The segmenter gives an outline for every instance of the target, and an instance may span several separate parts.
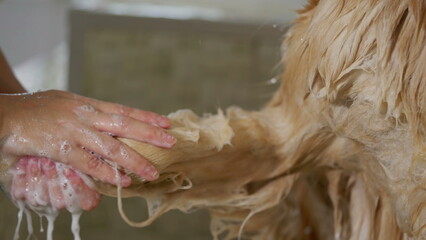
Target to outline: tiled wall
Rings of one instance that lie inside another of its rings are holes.
[[[230,105],[237,105],[247,108],[259,108],[268,98],[274,90],[266,84],[274,75],[273,67],[277,62],[277,41],[263,39],[256,41],[217,35],[187,34],[181,34],[165,32],[149,32],[137,33],[110,29],[108,30],[99,30],[88,33],[85,49],[86,73],[82,89],[84,95],[159,112],[166,113],[182,108],[190,108],[199,113],[215,111],[219,107],[226,107]]]

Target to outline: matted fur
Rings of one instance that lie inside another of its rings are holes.
[[[161,171],[160,179],[150,184],[135,178],[131,187],[123,190],[123,196],[141,196],[147,198],[151,216],[146,222],[136,223],[128,222],[135,226],[145,226],[170,209],[189,211],[199,208],[208,208],[212,216],[211,228],[214,239],[234,239],[239,236],[245,239],[352,239],[356,240],[426,239],[426,194],[425,190],[426,176],[426,114],[426,0],[316,0],[309,3],[288,33],[283,45],[283,63],[285,67],[281,87],[266,108],[256,112],[249,112],[236,108],[228,109],[227,113],[200,118],[187,111],[180,111],[170,116],[173,122],[170,132],[178,138],[178,145],[171,150],[161,149],[141,143],[123,139],[123,141],[151,160]],[[106,194],[116,195],[115,189],[108,185],[99,184],[99,190]]]

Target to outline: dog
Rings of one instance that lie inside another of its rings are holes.
[[[187,213],[203,207],[211,212],[211,231],[214,239],[369,239],[373,240],[426,239],[426,194],[425,190],[426,176],[426,93],[426,0],[311,0],[303,9],[286,35],[282,49],[282,63],[285,67],[280,88],[266,106],[258,111],[245,111],[235,106],[215,115],[198,116],[187,110],[181,110],[170,115],[173,124],[169,132],[179,140],[171,151],[126,139],[121,140],[152,161],[161,173],[159,179],[153,182],[146,182],[131,174],[133,183],[130,187],[118,190],[107,184],[97,183],[97,190],[104,194],[118,197],[121,214],[130,225],[140,227],[148,225],[165,212],[175,208]],[[138,223],[127,218],[121,208],[121,197],[141,196],[148,200],[149,218],[145,221]]]

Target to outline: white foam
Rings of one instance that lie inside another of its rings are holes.
[[[72,222],[71,229],[74,236],[74,240],[80,240],[80,233],[79,235],[80,229],[79,220],[82,213],[82,211],[78,211],[80,212],[76,212],[72,213]]]
[[[25,212],[27,223],[27,229],[28,235],[27,240],[31,237],[33,233],[33,229],[31,213],[28,209],[25,208],[24,212]]]
[[[16,201],[16,204],[19,209],[18,214],[18,219],[17,226],[16,226],[13,240],[19,240],[19,233],[20,227],[22,220],[23,213],[25,209],[25,205],[23,201]]]
[[[86,112],[95,112],[95,108],[93,106],[89,105],[83,105],[79,107],[78,108],[78,109]]]
[[[15,203],[19,210],[18,213],[18,220],[14,235],[14,240],[19,240],[19,232],[24,212],[27,218],[28,240],[33,233],[33,228],[30,210],[32,210],[40,216],[40,231],[44,233],[43,222],[42,220],[44,216],[48,222],[46,234],[46,240],[53,240],[54,223],[59,212],[60,211],[48,202],[42,200],[43,189],[40,184],[36,186],[36,189],[31,193],[32,195],[40,205],[36,206],[31,205],[28,201],[19,200],[15,200]],[[66,209],[72,214],[72,220],[71,229],[75,240],[81,240],[80,235],[80,231],[79,220],[82,212],[75,190],[68,179],[65,176],[66,171],[71,171],[64,164],[56,163],[56,167],[58,178],[64,198],[66,202]],[[93,187],[93,182],[85,175],[77,171],[76,172],[89,187]],[[13,171],[12,174],[19,174],[18,171]],[[39,181],[35,178],[30,181]],[[29,191],[28,187],[25,191]]]
[[[43,223],[43,216],[41,215],[39,215],[39,220],[40,224],[39,222],[40,228],[40,232],[44,232]]]
[[[44,157],[46,157],[48,155],[46,151],[41,150],[40,152],[39,150],[39,156]]]
[[[47,240],[51,240],[53,239],[52,235],[53,237],[54,223],[54,222],[56,218],[57,214],[48,214],[50,215],[46,215],[46,217],[48,221],[47,236]]]
[[[61,154],[65,154],[64,155],[69,153],[70,152],[72,148],[68,141],[63,141],[62,143],[61,141],[60,150]]]

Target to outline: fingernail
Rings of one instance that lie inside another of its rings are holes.
[[[68,179],[73,178],[79,175],[76,174],[78,173],[76,173],[71,169],[67,167],[63,170],[63,172],[64,176],[68,178]]]
[[[122,174],[121,177],[121,186],[124,187],[128,187],[131,183],[131,178],[129,176]]]
[[[144,168],[142,173],[142,177],[152,180],[156,180],[157,179],[159,174],[158,174],[157,170],[152,166],[150,165]]]
[[[27,158],[21,158],[18,163],[18,166],[24,168],[26,168],[27,167],[29,163],[29,159]]]
[[[169,134],[165,133],[163,133],[162,136],[162,138],[164,142],[169,147],[173,146],[176,143],[177,139],[175,137]]]
[[[55,169],[56,166],[54,162],[47,159],[44,161],[42,161],[42,168],[43,172],[47,174],[49,176],[51,176],[52,170]]]
[[[41,159],[40,157],[40,159],[42,166],[49,164],[49,161],[51,161],[47,158],[42,157]]]
[[[170,120],[168,118],[160,116],[161,117],[159,117],[156,119],[159,126],[163,128],[168,128],[170,125]]]
[[[27,169],[29,173],[33,174],[33,175],[38,173],[40,170],[38,162],[36,159],[30,159],[28,163]]]

